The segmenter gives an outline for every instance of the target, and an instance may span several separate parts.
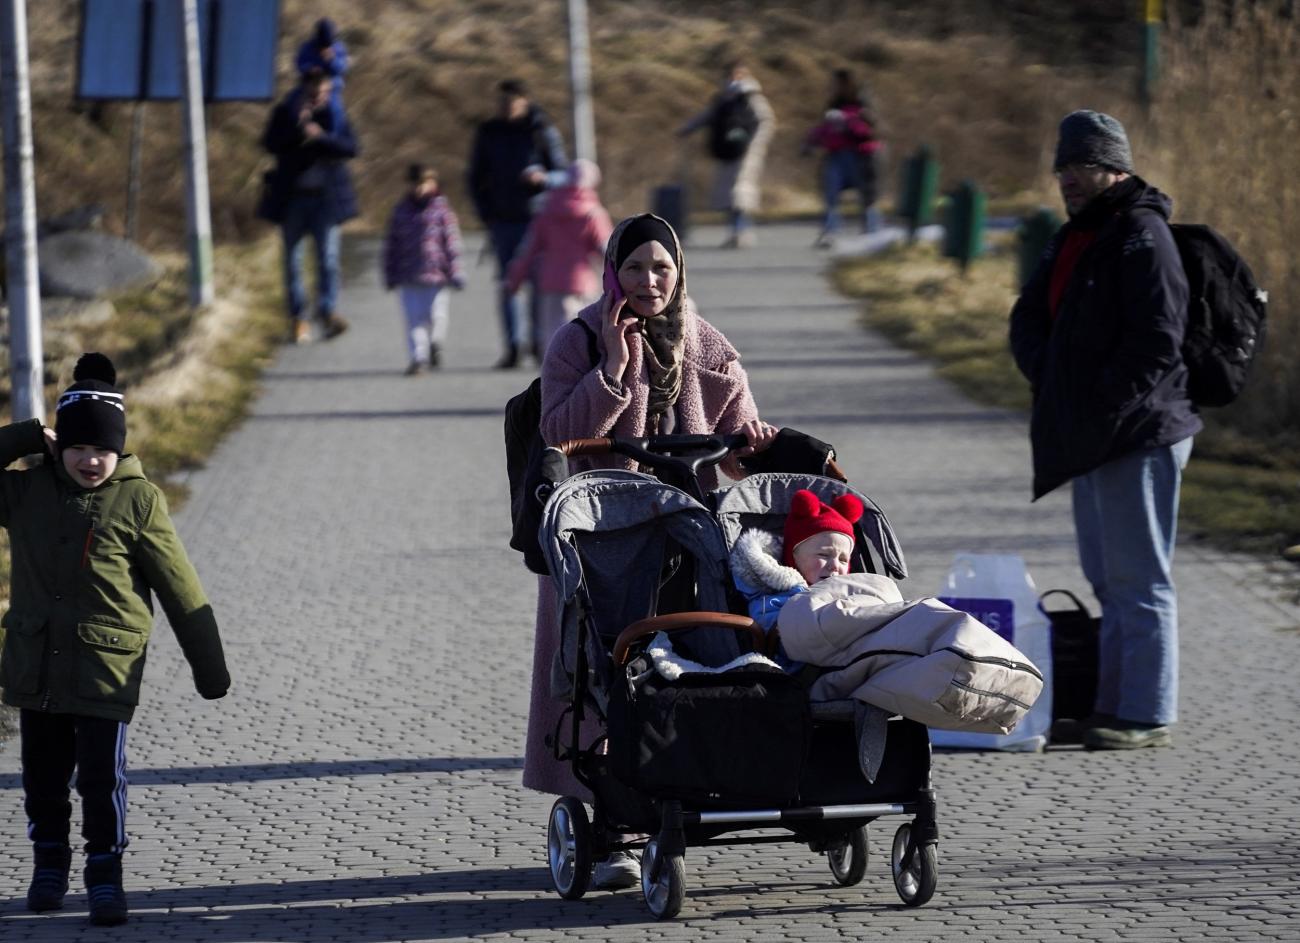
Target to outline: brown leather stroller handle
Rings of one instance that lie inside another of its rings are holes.
[[[672,632],[704,627],[724,628],[736,631],[748,631],[752,636],[756,651],[765,653],[767,642],[764,631],[752,618],[726,613],[703,611],[691,611],[652,617],[634,622],[622,631],[617,638],[613,650],[613,658],[619,666],[625,663],[631,644],[641,638],[663,632]]]
[[[568,457],[587,455],[607,454],[612,449],[613,439],[607,438],[588,438],[567,440],[553,447]]]

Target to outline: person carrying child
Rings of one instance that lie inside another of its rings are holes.
[[[1043,676],[1016,647],[970,616],[933,599],[905,600],[893,580],[881,574],[849,572],[857,523],[865,513],[862,501],[853,494],[841,494],[828,505],[810,490],[797,490],[792,496],[781,539],[758,528],[743,531],[729,556],[733,580],[747,600],[750,616],[766,630],[780,629],[776,662],[790,674],[811,666],[826,670],[811,672],[809,698],[818,702],[849,697],[935,727],[1006,734],[1023,717],[1043,689]]]
[[[436,171],[426,165],[417,163],[408,166],[407,177],[409,188],[392,212],[383,249],[383,275],[386,289],[398,291],[405,320],[409,362],[405,375],[413,375],[440,365],[441,351],[447,332],[449,300],[444,288],[449,285],[459,291],[465,286],[461,260],[461,240],[457,216],[441,191]]]
[[[0,427],[0,468],[30,454],[45,453],[46,462],[27,469],[0,471],[0,521],[11,541],[10,607],[3,618],[0,681],[4,703],[20,710],[22,781],[36,866],[26,900],[29,911],[41,912],[61,909],[71,866],[69,793],[72,779],[82,800],[86,861],[84,872],[91,924],[106,926],[124,923],[128,913],[122,882],[122,854],[127,845],[125,732],[137,704],[153,620],[151,594],[157,595],[190,666],[198,693],[207,700],[224,697],[231,683],[214,614],[172,523],[163,493],[146,479],[139,458],[123,452],[126,436],[125,402],[109,359],[91,352],[78,359],[72,385],[59,397],[54,431],[35,419]]]
[[[553,335],[598,295],[600,290],[592,264],[604,255],[612,227],[611,219],[596,193],[601,177],[597,164],[585,159],[577,159],[568,167],[565,185],[549,191],[537,216],[531,222],[523,243],[515,254],[507,270],[506,291],[514,295],[530,277],[538,294],[536,336],[538,359],[542,359]]]

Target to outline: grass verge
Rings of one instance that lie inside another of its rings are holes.
[[[258,387],[258,380],[283,335],[284,321],[277,254],[271,240],[217,250],[214,269],[220,297],[210,308],[195,315],[189,310],[187,272],[184,258],[165,259],[166,272],[154,286],[113,297],[113,315],[100,323],[47,327],[47,347],[55,353],[48,365],[47,401],[70,382],[72,365],[81,350],[101,350],[113,359],[128,400],[128,450],[142,457],[148,476],[166,492],[173,511],[184,501],[186,487],[177,480],[179,474],[202,465],[221,439],[245,416]],[[0,609],[7,608],[9,553],[7,532],[0,532]],[[15,716],[9,708],[0,707],[0,744],[14,735]]]
[[[842,293],[865,300],[864,322],[896,343],[935,361],[938,372],[973,398],[995,406],[1024,411],[1030,406],[1029,390],[1010,356],[1007,340],[1007,318],[1018,291],[1013,240],[1004,236],[964,274],[932,245],[899,246],[873,257],[842,262],[833,271],[834,282]],[[1219,423],[1211,410],[1185,475],[1179,522],[1185,533],[1229,549],[1276,554],[1300,542],[1300,442],[1252,439]]]

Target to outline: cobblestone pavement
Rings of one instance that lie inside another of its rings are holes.
[[[456,297],[444,370],[406,379],[397,302],[377,289],[371,247],[359,246],[343,300],[355,329],[335,342],[284,349],[268,373],[254,414],[195,476],[179,524],[220,616],[236,687],[224,702],[199,701],[169,631],[155,636],[141,711],[131,730],[131,837],[126,870],[133,918],[115,939],[231,942],[486,939],[834,939],[1107,940],[1296,939],[1300,934],[1300,751],[1295,732],[1300,634],[1295,573],[1184,544],[1176,565],[1184,611],[1182,712],[1175,749],[1132,753],[938,754],[934,772],[940,803],[939,887],[933,902],[917,910],[900,907],[887,870],[890,819],[872,828],[868,876],[856,889],[833,886],[825,860],[794,844],[688,852],[688,898],[680,920],[655,925],[634,890],[563,902],[551,891],[543,857],[549,800],[518,785],[531,652],[533,582],[508,548],[500,407],[528,376],[484,369],[498,354],[488,268],[474,269],[470,289]],[[858,327],[854,309],[826,287],[808,226],[764,228],[761,247],[744,253],[713,250],[723,234],[705,229],[688,253],[689,283],[703,310],[742,350],[763,415],[833,441],[854,480],[890,514],[914,569],[906,593],[934,593],[955,550],[1022,552],[1039,586],[1082,589],[1063,494],[1030,505],[1024,419],[968,403],[917,360]],[[7,943],[107,939],[87,928],[79,879],[62,915],[27,916],[21,902],[29,870],[15,744],[0,750],[0,937]]]

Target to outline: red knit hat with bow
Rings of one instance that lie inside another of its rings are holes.
[[[862,517],[864,510],[861,500],[851,494],[840,495],[829,505],[825,504],[810,490],[799,490],[792,496],[791,509],[785,521],[783,545],[783,563],[787,566],[794,566],[793,552],[796,547],[805,540],[819,533],[830,531],[846,535],[852,544],[855,540],[853,525]]]

